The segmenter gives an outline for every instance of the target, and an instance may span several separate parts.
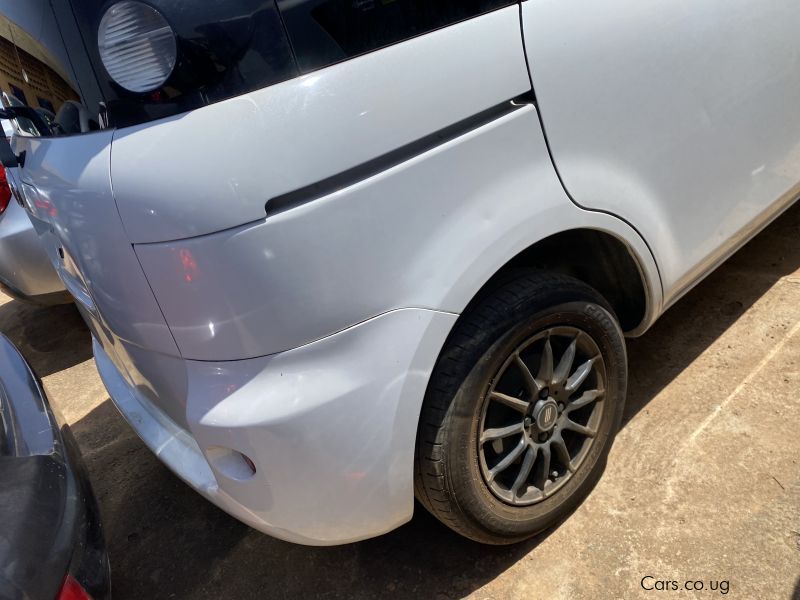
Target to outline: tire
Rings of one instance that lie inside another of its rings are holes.
[[[415,494],[424,507],[447,526],[465,537],[486,544],[509,544],[522,541],[562,521],[587,497],[599,478],[622,418],[627,382],[627,360],[623,335],[611,307],[594,289],[571,277],[523,270],[473,304],[457,323],[434,368],[423,404],[416,448]],[[574,374],[565,373],[566,355],[573,356]],[[521,428],[521,432],[494,440],[496,435]],[[554,403],[558,408],[556,423],[551,425]],[[508,456],[521,452],[510,464]]]

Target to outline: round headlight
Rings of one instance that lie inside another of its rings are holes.
[[[100,56],[105,67],[112,79],[125,89],[140,93],[154,90],[162,86],[170,76],[175,66],[177,58],[177,46],[174,32],[163,16],[155,9],[141,2],[130,0],[125,0],[112,5],[105,13],[101,20],[98,33],[98,40]]]

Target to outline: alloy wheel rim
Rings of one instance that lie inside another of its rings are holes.
[[[515,506],[524,506],[538,503],[551,496],[568,482],[580,469],[596,440],[602,418],[605,395],[606,371],[603,359],[596,342],[585,331],[569,326],[559,326],[542,331],[527,339],[510,354],[493,379],[484,398],[478,433],[478,452],[481,471],[486,485],[498,499]]]

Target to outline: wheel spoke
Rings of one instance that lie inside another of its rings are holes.
[[[495,391],[490,394],[490,398],[503,404],[517,411],[524,413],[529,409],[529,402]]]
[[[503,459],[493,468],[489,472],[489,482],[493,481],[497,475],[509,467],[520,455],[527,446],[528,445],[526,440],[523,437],[518,444],[511,450],[507,456]]]
[[[576,353],[577,336],[570,344],[558,364],[553,375],[552,382],[554,385],[562,382],[566,380],[572,368],[572,367]]]
[[[574,374],[568,379],[565,387],[568,392],[573,392],[579,388],[580,386],[586,379],[591,372],[596,358],[592,358],[587,361],[578,367]]]
[[[567,418],[562,428],[572,431],[590,438],[594,438],[598,432],[583,425],[577,423]]]
[[[604,390],[591,390],[583,393],[580,397],[569,403],[565,410],[567,414],[571,413],[572,411],[577,410],[594,402],[604,395]]]
[[[538,449],[534,446],[529,446],[524,458],[520,471],[511,488],[513,498],[514,497],[518,497],[520,489],[527,480],[529,476],[534,463],[538,454]]]
[[[576,469],[572,461],[565,443],[562,437],[559,435],[553,437],[552,444],[559,459],[567,468],[572,473],[574,473]]]
[[[551,454],[550,444],[546,444],[540,448],[543,459],[543,477],[541,487],[540,489],[544,492],[546,484],[550,476]]]
[[[517,434],[522,433],[523,429],[523,423],[522,422],[505,427],[485,430],[481,436],[480,443],[483,444],[487,442],[504,438]]]
[[[545,387],[553,378],[553,353],[549,333],[545,342],[542,353],[539,371],[536,378],[541,382],[544,382]]]
[[[541,390],[541,385],[534,377],[530,370],[518,353],[515,356],[516,364],[522,375],[525,382],[525,385],[532,399],[536,400]]]

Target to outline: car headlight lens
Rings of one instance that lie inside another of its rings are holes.
[[[173,72],[177,59],[177,45],[175,35],[169,24],[157,10],[141,2],[130,0],[125,0],[112,5],[102,17],[98,32],[98,41],[100,56],[106,69],[113,80],[127,90],[140,93],[154,90],[162,86]]]

